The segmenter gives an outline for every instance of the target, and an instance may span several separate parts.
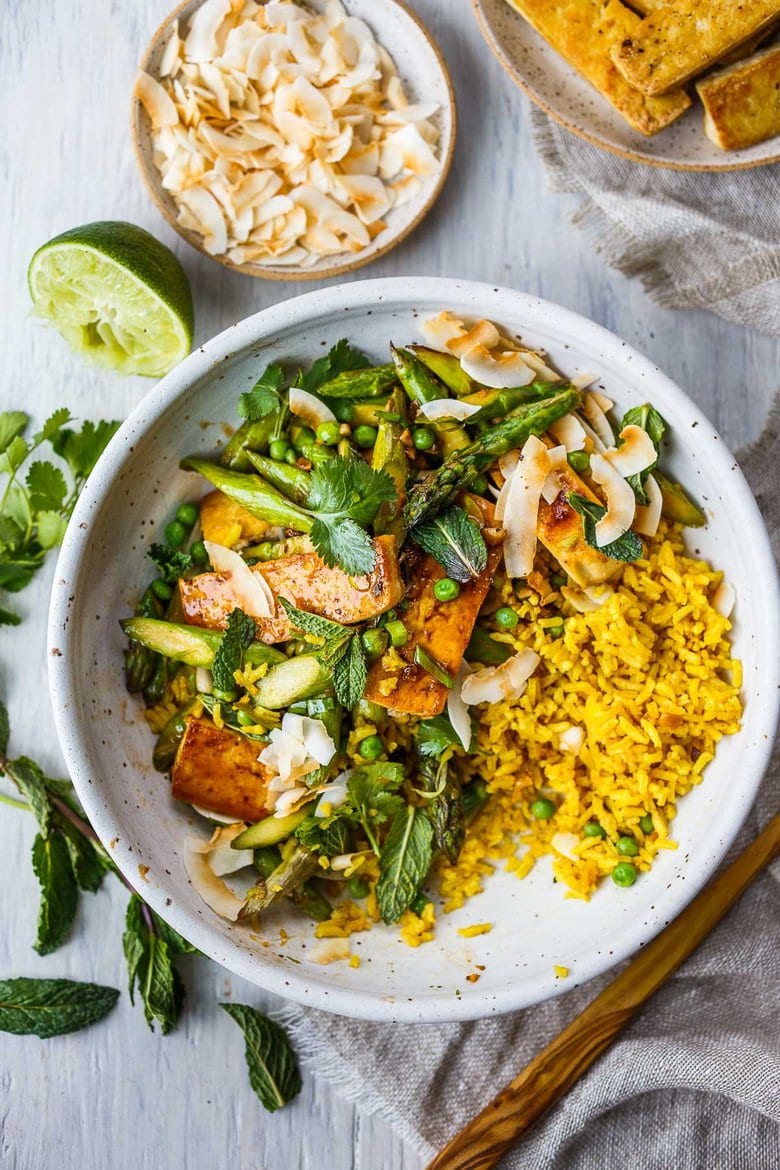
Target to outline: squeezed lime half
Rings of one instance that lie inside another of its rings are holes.
[[[74,228],[50,240],[35,252],[28,270],[28,282],[36,314],[52,323],[76,352],[89,361],[121,373],[160,378],[187,355],[192,345],[194,317],[191,290],[184,270],[173,252],[144,229],[124,221],[101,221]]]

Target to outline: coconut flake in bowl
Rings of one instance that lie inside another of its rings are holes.
[[[334,0],[303,7],[288,0],[207,0],[179,8],[155,37],[134,85],[134,109],[141,167],[156,201],[178,232],[210,256],[255,275],[283,278],[330,275],[353,268],[384,252],[413,228],[434,201],[446,175],[454,139],[454,112],[448,76],[438,53],[417,20],[393,0],[355,3],[412,67],[421,100],[411,101],[391,55],[366,22]]]

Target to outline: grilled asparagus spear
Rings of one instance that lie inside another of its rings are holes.
[[[280,863],[267,878],[261,878],[248,892],[243,906],[239,914],[239,919],[245,920],[263,912],[280,898],[290,896],[319,870],[317,858],[314,854],[303,848],[296,848],[289,858]]]
[[[398,378],[411,401],[419,405],[449,396],[445,386],[439,382],[422,361],[409,350],[401,349],[391,345],[391,351]],[[446,459],[453,454],[469,446],[469,437],[464,427],[454,419],[444,419],[434,422],[426,422],[436,435],[440,451]]]
[[[278,525],[306,533],[310,532],[313,522],[312,518],[258,475],[239,473],[195,456],[180,461],[180,468],[199,473],[223,493],[247,509],[252,515],[273,525]]]
[[[467,487],[500,456],[523,444],[531,434],[540,435],[555,421],[576,408],[580,401],[580,393],[576,388],[569,386],[543,401],[518,407],[501,422],[486,431],[465,449],[454,453],[443,465],[414,487],[410,493],[404,509],[404,519],[409,527],[441,511],[449,505],[458,492]]]
[[[397,536],[400,545],[405,531],[401,516],[409,470],[409,462],[401,438],[407,424],[407,400],[401,388],[397,386],[388,400],[386,409],[377,429],[377,436],[372,455],[372,469],[379,471],[384,470],[389,474],[397,489],[397,499],[382,505],[374,521],[374,530],[377,535],[390,534]]]

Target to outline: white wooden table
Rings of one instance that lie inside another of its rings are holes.
[[[362,1114],[309,1072],[299,1101],[275,1116],[265,1115],[248,1086],[239,1033],[214,1004],[232,987],[233,998],[262,1006],[272,1000],[201,957],[184,961],[189,1000],[181,1030],[164,1039],[152,1035],[125,995],[107,1022],[87,1032],[46,1042],[3,1035],[0,1044],[0,1162],[10,1170],[200,1170],[233,1166],[271,1170],[416,1170],[421,1160],[380,1123]],[[75,0],[43,8],[30,0],[3,4],[0,79],[4,124],[0,157],[3,257],[0,273],[0,351],[3,363],[1,407],[25,407],[38,421],[60,404],[82,417],[123,417],[151,386],[143,380],[120,380],[82,366],[56,335],[31,321],[24,273],[35,247],[59,231],[94,219],[126,219],[143,225],[176,248],[190,274],[197,308],[197,338],[205,339],[240,318],[303,289],[239,277],[196,255],[176,238],[149,203],[136,172],[128,136],[129,92],[141,48],[167,11],[169,0]],[[653,305],[639,285],[604,267],[569,221],[575,199],[547,193],[530,134],[527,102],[503,74],[479,36],[468,0],[415,0],[449,60],[460,105],[460,136],[452,175],[436,210],[410,240],[364,275],[438,274],[482,279],[538,293],[598,320],[658,361],[706,410],[733,448],[758,435],[777,383],[780,345],[701,312],[667,312]],[[44,960],[31,951],[38,893],[28,860],[34,831],[31,817],[5,808],[0,809],[0,887],[3,891],[0,975],[62,975],[124,986],[121,944],[126,895],[115,882],[85,903],[72,942]],[[19,599],[26,621],[17,631],[0,630],[0,692],[10,701],[14,751],[32,754],[56,774],[62,767],[50,719],[43,646],[51,566]]]

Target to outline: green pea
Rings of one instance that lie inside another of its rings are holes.
[[[579,473],[588,471],[590,466],[590,457],[585,451],[572,451],[567,456],[567,461],[572,469]]]
[[[426,451],[431,449],[435,444],[435,434],[430,428],[422,426],[412,428],[412,441],[415,448],[420,451]]]
[[[169,601],[173,595],[173,589],[171,585],[160,578],[152,582],[151,589],[155,597],[164,602]]]
[[[651,814],[644,814],[639,821],[639,825],[643,833],[646,835],[654,831],[653,820]]]
[[[583,832],[586,837],[591,837],[606,838],[607,835],[605,830],[597,821],[590,821],[584,825]]]
[[[484,475],[480,475],[471,483],[470,490],[477,495],[483,495],[487,492],[488,486],[488,480]]]
[[[187,528],[191,529],[197,521],[199,516],[199,507],[190,501],[179,506],[176,513],[176,519]]]
[[[633,885],[637,878],[637,871],[634,865],[629,862],[624,861],[617,864],[612,872],[612,879],[615,884],[620,887],[629,887]]]
[[[166,541],[175,548],[181,547],[184,543],[187,537],[187,531],[183,524],[177,520],[173,520],[165,526],[164,533]]]
[[[356,427],[352,437],[357,446],[364,449],[372,448],[375,445],[377,437],[377,428],[364,424]]]
[[[370,659],[378,659],[385,651],[389,640],[386,631],[380,628],[366,630],[362,635],[361,639],[365,652]]]
[[[431,904],[431,899],[427,897],[424,893],[418,893],[412,902],[410,907],[415,914],[419,916],[423,914],[427,906]]]
[[[567,574],[560,572],[551,573],[550,580],[550,584],[554,589],[558,590],[565,586],[567,581]]]
[[[551,800],[544,798],[540,798],[531,803],[530,810],[532,815],[535,819],[544,820],[550,819],[556,813],[556,806]]]
[[[564,632],[564,622],[562,621],[558,625],[547,627],[546,631],[549,637],[553,639],[557,639],[563,636]]]
[[[639,852],[639,845],[633,837],[629,836],[622,836],[618,838],[616,845],[617,852],[623,856],[635,857]]]
[[[365,879],[358,876],[354,876],[347,882],[347,889],[350,895],[355,898],[364,898],[368,895],[370,888],[369,884]]]
[[[288,452],[292,449],[286,439],[274,439],[269,446],[269,453],[271,458],[278,461],[285,461]]]
[[[384,746],[381,739],[378,735],[371,735],[361,740],[358,749],[359,756],[364,759],[370,761],[374,761],[384,754]]]
[[[515,628],[519,621],[517,613],[510,607],[501,607],[496,612],[493,619],[500,628],[508,630]]]
[[[400,647],[406,644],[409,636],[408,631],[403,623],[399,620],[395,620],[387,623],[385,630],[389,637],[393,647]]]
[[[434,595],[439,602],[447,602],[455,600],[459,596],[460,590],[460,584],[447,576],[435,582],[433,589]]]
[[[209,556],[204,543],[201,539],[193,543],[190,549],[190,554],[196,566],[203,566],[209,563]]]
[[[327,421],[318,425],[316,432],[317,439],[324,444],[329,445],[336,445],[341,437],[340,432],[340,424],[336,421]]]
[[[298,460],[297,453],[291,448],[287,450],[283,461],[290,465],[296,465]]]

